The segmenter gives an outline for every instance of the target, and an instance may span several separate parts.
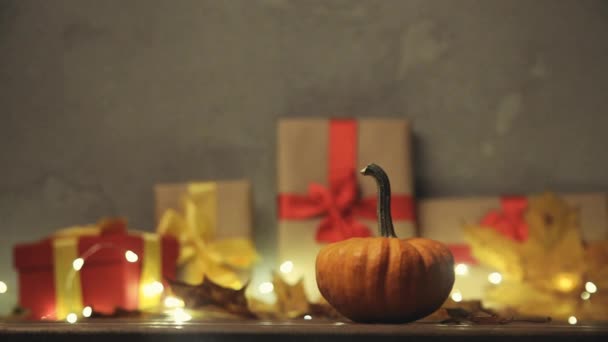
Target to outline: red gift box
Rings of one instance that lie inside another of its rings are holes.
[[[19,292],[19,305],[30,312],[28,317],[32,319],[64,319],[69,312],[80,316],[83,307],[89,306],[96,312],[110,314],[118,308],[126,310],[143,309],[142,304],[150,304],[151,300],[145,300],[142,290],[150,290],[150,286],[157,302],[160,301],[161,284],[168,278],[174,279],[178,252],[178,243],[174,238],[148,233],[128,232],[125,225],[118,224],[108,229],[102,228],[84,235],[68,236],[59,235],[50,237],[38,242],[18,245],[14,249],[14,264],[18,272]],[[147,284],[141,283],[145,277]],[[151,283],[151,276],[156,279]]]

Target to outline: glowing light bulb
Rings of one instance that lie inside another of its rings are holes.
[[[66,317],[66,321],[71,324],[76,323],[78,318],[76,314],[74,313],[69,313]]]
[[[76,271],[80,271],[84,264],[84,259],[82,258],[77,258],[73,261],[72,265],[74,270]]]
[[[185,304],[184,303],[182,299],[172,296],[167,296],[164,300],[164,306],[168,308],[177,308],[184,307]]]
[[[272,283],[270,282],[264,282],[259,285],[258,289],[260,293],[265,294],[271,293],[274,289],[274,287]]]
[[[285,274],[291,273],[293,270],[294,265],[293,262],[288,260],[288,261],[283,262],[280,266],[280,271]]]
[[[568,292],[574,289],[575,285],[575,281],[573,280],[571,276],[565,275],[563,275],[558,278],[558,282],[557,284],[559,288],[563,291]]]
[[[585,290],[591,294],[596,293],[597,291],[597,286],[592,282],[586,282],[585,286]]]
[[[493,272],[488,275],[488,281],[491,283],[496,285],[501,283],[502,281],[502,276],[500,273],[496,272]]]
[[[582,292],[580,296],[582,300],[588,300],[590,298],[591,294],[589,292],[585,291],[583,292]]]
[[[568,319],[568,323],[572,325],[578,324],[577,323],[578,321],[576,317],[574,316],[570,316]]]
[[[92,308],[90,306],[86,306],[85,308],[84,306],[82,313],[83,317],[90,317],[92,314]]]
[[[0,294],[3,294],[7,292],[8,288],[5,282],[1,281],[0,282]]]
[[[131,250],[127,250],[125,253],[125,258],[128,262],[133,263],[137,262],[138,260],[138,255],[132,251]]]
[[[143,291],[145,296],[150,297],[156,296],[162,293],[164,289],[164,288],[163,284],[157,281],[154,281],[154,282],[144,285]]]
[[[188,321],[192,319],[192,316],[186,312],[181,308],[175,308],[171,314],[171,315],[173,319],[176,323],[180,323]]]
[[[304,320],[312,320],[312,316],[310,315],[306,315],[302,318],[304,318]]]
[[[461,292],[458,290],[454,290],[452,293],[451,297],[454,302],[458,302],[462,301],[463,297]]]
[[[454,270],[456,275],[464,275],[468,274],[468,267],[466,264],[462,264],[462,263],[456,265]]]

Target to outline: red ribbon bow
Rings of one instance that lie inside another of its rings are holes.
[[[516,241],[521,242],[526,240],[528,236],[528,226],[525,220],[524,214],[528,206],[527,198],[518,196],[507,196],[500,199],[501,204],[499,209],[489,211],[480,221],[480,225],[488,229],[492,229],[509,238]],[[453,255],[456,262],[461,263],[466,263],[474,265],[478,264],[478,260],[473,257],[471,247],[465,244],[451,244],[449,247]]]
[[[488,227],[513,240],[520,242],[525,241],[528,237],[528,226],[525,220],[524,214],[528,206],[527,198],[518,196],[511,197],[505,197],[501,198],[501,208],[498,210],[493,210],[486,214],[480,222],[482,226]]]
[[[316,233],[316,240],[320,242],[334,242],[353,237],[366,237],[371,235],[367,226],[355,220],[353,214],[358,206],[366,202],[357,203],[357,194],[356,179],[353,171],[352,176],[344,179],[339,183],[332,186],[331,190],[317,183],[310,183],[307,195],[303,196],[291,195],[281,197],[280,206],[281,217],[288,219],[302,219],[319,216],[323,216]]]
[[[367,237],[371,235],[370,229],[355,218],[376,219],[376,198],[359,199],[356,177],[356,122],[352,120],[331,120],[330,125],[329,180],[329,187],[314,183],[309,184],[307,195],[289,194],[280,194],[278,201],[280,219],[304,219],[321,216],[322,218],[316,233],[316,241],[321,242],[334,242],[353,237]],[[392,211],[394,219],[406,219],[413,220],[413,207],[411,197],[406,195],[393,195],[392,200]]]

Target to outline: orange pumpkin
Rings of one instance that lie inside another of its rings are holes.
[[[454,282],[454,263],[452,254],[446,246],[436,241],[422,238],[399,239],[395,235],[390,212],[390,184],[386,174],[378,165],[370,164],[360,173],[373,176],[378,183],[378,218],[381,237],[353,238],[330,244],[321,249],[316,258],[316,281],[321,294],[336,310],[346,317],[356,322],[377,323],[404,323],[422,318],[436,311],[446,301]]]

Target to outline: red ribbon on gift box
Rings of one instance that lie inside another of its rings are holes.
[[[528,206],[527,198],[522,196],[507,196],[501,198],[501,206],[499,210],[492,210],[485,215],[480,222],[482,226],[490,228],[511,239],[520,242],[522,242],[526,240],[528,236],[528,226],[525,220],[524,214]]]
[[[357,165],[357,124],[355,120],[335,119],[330,121],[329,134],[328,186],[315,183],[310,183],[307,194],[280,194],[278,198],[279,219],[307,219],[315,217],[323,217],[316,231],[316,242],[333,242],[355,237],[366,237],[371,235],[369,228],[357,220],[358,218],[371,219],[376,219],[376,198],[360,198],[356,179]],[[414,221],[413,201],[410,195],[392,195],[391,200],[391,207],[392,215],[395,220],[405,220]]]
[[[500,208],[487,212],[480,221],[480,225],[488,229],[492,229],[505,236],[517,242],[524,242],[528,237],[528,226],[525,220],[525,212],[528,207],[528,201],[526,197],[522,196],[503,196],[500,200]],[[472,255],[470,246],[462,244],[454,244],[449,246],[456,262],[460,263],[477,264],[479,263]]]

